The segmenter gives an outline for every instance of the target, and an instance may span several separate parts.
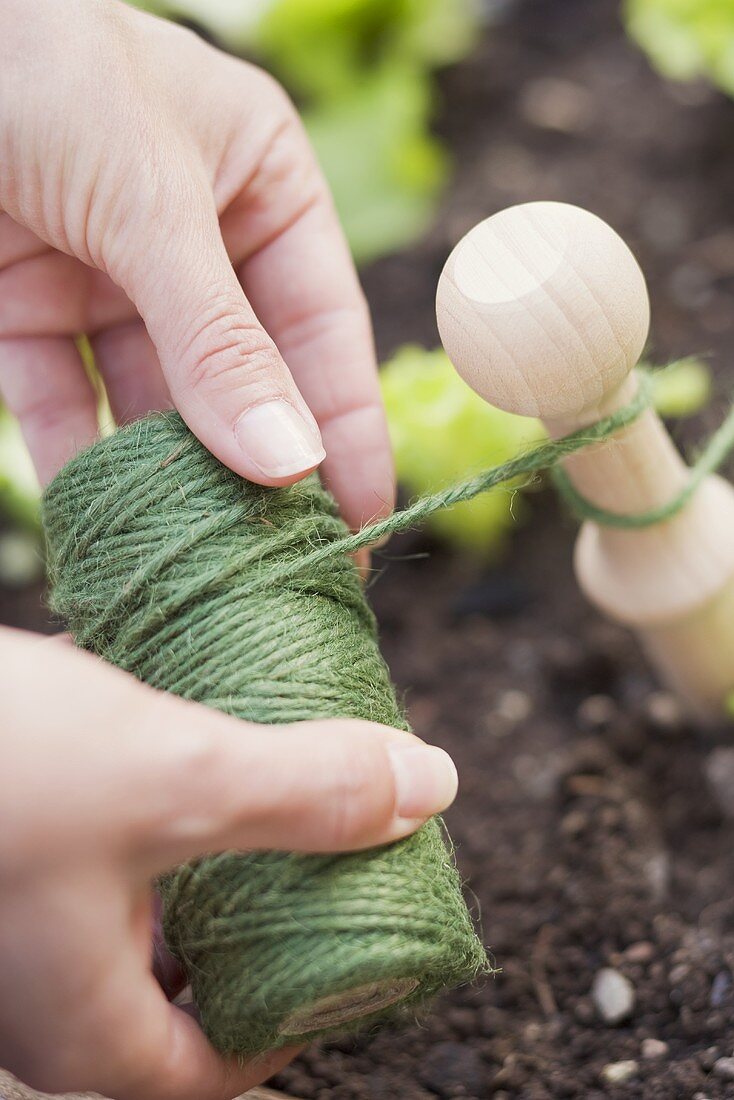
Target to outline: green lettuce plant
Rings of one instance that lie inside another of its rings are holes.
[[[323,102],[348,92],[385,65],[426,72],[459,59],[466,54],[474,41],[476,28],[475,5],[467,0],[275,0],[266,6],[254,32],[254,48],[295,95]]]
[[[362,264],[413,242],[429,227],[449,171],[449,160],[443,145],[429,130],[435,101],[434,71],[460,58],[469,51],[477,33],[476,0],[211,0],[136,0],[137,5],[174,18],[185,18],[206,27],[226,48],[252,56],[279,77],[296,99],[330,185],[356,261]]]
[[[509,460],[546,436],[540,421],[511,414],[488,405],[460,379],[442,349],[430,351],[414,345],[403,346],[382,369],[381,382],[399,481],[412,497],[432,491],[468,477],[481,470]],[[522,483],[499,487],[430,517],[429,526],[437,536],[470,553],[490,558],[500,555],[513,528],[527,513],[524,491],[532,487]],[[689,357],[652,374],[653,403],[662,416],[677,417],[692,415],[706,404],[710,396],[710,374],[704,363]]]
[[[335,203],[356,261],[361,264],[410,244],[430,226],[438,197],[450,169],[444,147],[429,133],[428,124],[431,111],[431,91],[428,79],[398,65],[382,68],[345,93],[306,112],[303,118],[335,198]]]
[[[661,73],[673,79],[690,79],[704,75],[729,94],[734,96],[734,2],[730,0],[626,0],[625,16],[629,32],[648,54]]]
[[[8,520],[23,528],[37,531],[40,521],[40,488],[35,471],[16,419],[0,405],[0,513]]]
[[[459,378],[443,350],[429,351],[411,344],[400,349],[381,371],[381,382],[399,481],[412,496],[436,490],[490,466],[504,462],[543,437],[541,422],[501,411],[487,404]],[[429,525],[437,535],[470,552],[489,557],[497,556],[524,507],[517,486],[501,486],[467,502],[462,502],[432,516]]]

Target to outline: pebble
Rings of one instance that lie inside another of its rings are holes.
[[[539,128],[572,134],[584,131],[593,121],[593,102],[587,90],[580,84],[554,77],[541,77],[528,82],[520,95],[520,111],[527,121]]]
[[[642,964],[650,962],[654,956],[655,952],[654,944],[649,941],[639,941],[630,945],[624,952],[624,958],[631,963],[638,963]]]
[[[727,999],[730,993],[732,986],[732,980],[731,973],[727,970],[722,970],[717,973],[714,978],[712,983],[709,997],[709,1001],[712,1007],[719,1008]]]
[[[577,720],[583,728],[595,730],[607,728],[614,720],[618,713],[616,704],[610,696],[598,694],[587,697],[580,705],[577,710]]]
[[[734,1081],[734,1057],[721,1057],[713,1064],[713,1073],[720,1078],[729,1081]]]
[[[644,703],[644,713],[647,720],[654,729],[666,733],[675,733],[685,726],[685,713],[679,700],[669,692],[663,691],[657,691],[649,694]]]
[[[669,1047],[667,1043],[661,1040],[654,1038],[645,1038],[641,1045],[641,1053],[643,1058],[649,1060],[658,1059],[666,1056],[669,1051]]]
[[[729,819],[734,819],[734,748],[722,746],[713,750],[709,755],[704,765],[704,770],[710,787],[721,812]]]
[[[603,1081],[609,1084],[619,1084],[627,1082],[637,1075],[639,1068],[638,1062],[634,1060],[625,1060],[611,1063],[603,1067],[600,1075]]]
[[[498,717],[513,725],[518,723],[528,718],[532,711],[532,700],[525,692],[511,688],[501,693],[497,700],[495,711]]]
[[[600,970],[596,975],[592,985],[591,996],[598,1013],[605,1022],[612,1025],[620,1023],[631,1015],[635,1002],[635,993],[631,982],[617,970],[607,967]]]

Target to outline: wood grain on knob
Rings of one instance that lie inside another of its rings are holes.
[[[519,414],[555,420],[592,408],[619,385],[638,360],[648,333],[649,307],[644,278],[633,255],[617,234],[598,217],[571,205],[552,202],[536,202],[509,208],[483,221],[462,238],[451,253],[440,278],[437,296],[437,318],[442,341],[458,372],[473,389],[493,405]]]

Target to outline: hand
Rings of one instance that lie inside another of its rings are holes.
[[[47,481],[74,452],[97,434],[95,401],[72,337],[88,333],[118,421],[174,404],[202,443],[232,469],[253,481],[274,486],[293,482],[323,462],[323,475],[352,527],[389,512],[393,502],[393,473],[366,306],[325,185],[295,110],[280,87],[258,68],[222,54],[185,30],[110,0],[4,0],[0,7],[0,392],[19,418],[42,479]]]
[[[263,729],[154,690],[70,645],[0,628],[0,661],[3,671],[0,861],[0,1064],[37,1089],[54,1092],[93,1090],[120,1100],[228,1100],[270,1075],[294,1053],[288,1050],[244,1067],[215,1053],[190,1015],[171,1005],[151,973],[152,877],[191,857],[228,848],[268,848],[310,851],[348,850],[390,841],[408,834],[454,799],[456,774],[446,753],[407,734],[364,722],[334,720]]]

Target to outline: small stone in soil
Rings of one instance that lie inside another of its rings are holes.
[[[720,1078],[730,1081],[734,1081],[734,1057],[722,1057],[715,1062],[713,1068],[713,1073]]]
[[[645,717],[652,728],[664,733],[675,733],[685,725],[685,715],[680,701],[671,693],[663,691],[657,691],[649,694],[644,703],[644,711]]]
[[[631,963],[639,963],[643,964],[649,962],[654,957],[655,951],[654,945],[649,941],[639,941],[630,945],[624,952],[624,958]]]
[[[600,694],[587,697],[579,706],[577,712],[577,717],[579,724],[582,728],[595,730],[607,728],[614,720],[617,714],[617,707],[613,699],[609,696]]]
[[[511,689],[501,693],[497,700],[494,710],[496,715],[508,723],[514,725],[526,719],[532,711],[532,700],[525,692],[515,689]]]
[[[600,970],[596,975],[593,982],[591,993],[594,1004],[601,1018],[608,1024],[616,1024],[620,1023],[631,1015],[635,1002],[635,996],[634,989],[630,981],[618,971],[607,967]]]
[[[519,105],[521,113],[528,122],[538,128],[566,133],[577,133],[586,129],[593,120],[593,100],[586,90],[581,84],[553,77],[539,77],[528,82],[521,92]]]
[[[712,1007],[717,1008],[721,1006],[726,1000],[731,990],[732,984],[731,973],[727,970],[722,970],[717,973],[712,982],[709,1000]]]
[[[669,1050],[668,1044],[661,1040],[649,1037],[643,1040],[641,1047],[641,1051],[642,1057],[648,1060],[658,1059],[663,1057],[668,1054]]]
[[[627,1082],[637,1075],[639,1067],[635,1060],[625,1060],[617,1062],[610,1063],[603,1067],[600,1075],[603,1081],[609,1084],[619,1084]]]

